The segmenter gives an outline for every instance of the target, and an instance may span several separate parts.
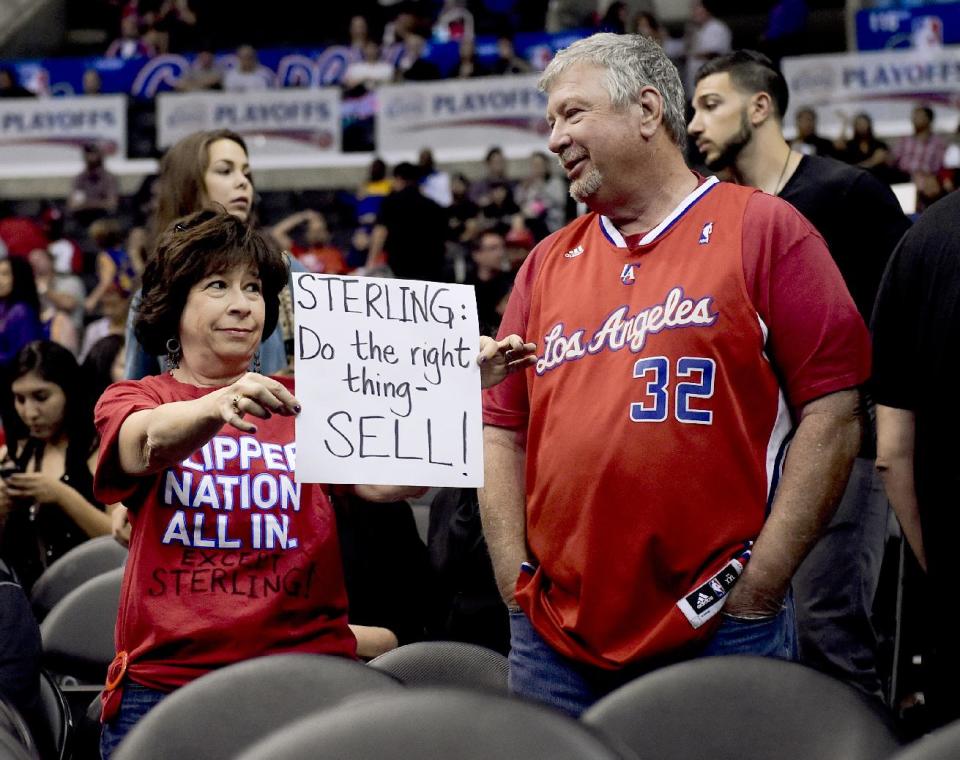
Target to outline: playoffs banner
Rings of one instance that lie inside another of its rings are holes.
[[[157,143],[163,149],[194,131],[226,128],[239,133],[250,140],[251,155],[302,155],[306,152],[319,153],[340,152],[340,91],[336,88],[272,89],[243,93],[216,93],[210,92],[179,94],[167,93],[157,96]]]
[[[126,157],[126,98],[122,96],[88,96],[90,97],[0,99],[0,164],[40,164],[65,160],[79,162],[81,155],[80,147],[87,142],[97,142],[108,156]]]
[[[537,90],[538,75],[523,75],[386,86],[378,89],[379,108],[376,121],[376,143],[379,151],[419,150],[423,148],[458,148],[469,145],[545,150],[549,131],[545,119],[546,95]]]
[[[819,117],[819,131],[826,136],[836,136],[840,129],[843,114],[851,118],[855,112],[865,111],[873,117],[875,132],[880,135],[902,135],[911,133],[910,112],[916,103],[921,102],[931,105],[938,114],[938,129],[953,129],[956,124],[956,108],[960,101],[960,46],[921,51],[903,50],[784,58],[782,70],[790,90],[790,105],[784,124],[792,128],[796,109],[803,106],[815,106]]]
[[[296,395],[304,407],[296,422],[296,480],[302,483],[345,483],[475,487],[483,484],[482,432],[479,366],[475,363],[480,341],[475,295],[472,286],[397,279],[301,274],[294,274],[296,337]]]

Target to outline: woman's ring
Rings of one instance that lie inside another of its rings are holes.
[[[240,401],[243,397],[242,394],[236,394],[233,398],[232,402],[232,406],[235,412],[238,416],[242,417],[242,413],[239,406]]]

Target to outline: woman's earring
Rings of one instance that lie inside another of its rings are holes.
[[[171,370],[179,367],[179,363],[182,355],[181,346],[179,342],[176,338],[170,338],[166,343],[167,357],[167,361]]]
[[[258,374],[261,373],[261,369],[260,352],[256,351],[253,360],[253,372]]]

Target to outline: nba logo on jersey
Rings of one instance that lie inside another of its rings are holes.
[[[708,222],[703,226],[700,237],[698,241],[700,245],[704,245],[708,243],[714,228],[714,223],[712,222]]]
[[[621,282],[625,285],[632,285],[635,283],[634,264],[625,264],[620,275]]]

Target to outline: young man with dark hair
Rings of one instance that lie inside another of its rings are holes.
[[[804,155],[791,149],[782,134],[782,119],[789,99],[785,80],[765,56],[751,51],[738,51],[709,62],[698,72],[693,104],[694,115],[688,127],[710,170],[728,170],[736,182],[756,187],[790,202],[810,221],[824,239],[862,316],[868,320],[886,262],[909,224],[891,190],[866,171],[826,157]],[[838,510],[828,530],[794,577],[801,658],[810,664],[879,696],[881,687],[876,668],[876,635],[870,618],[887,532],[887,504],[874,469],[872,436],[867,436]]]

